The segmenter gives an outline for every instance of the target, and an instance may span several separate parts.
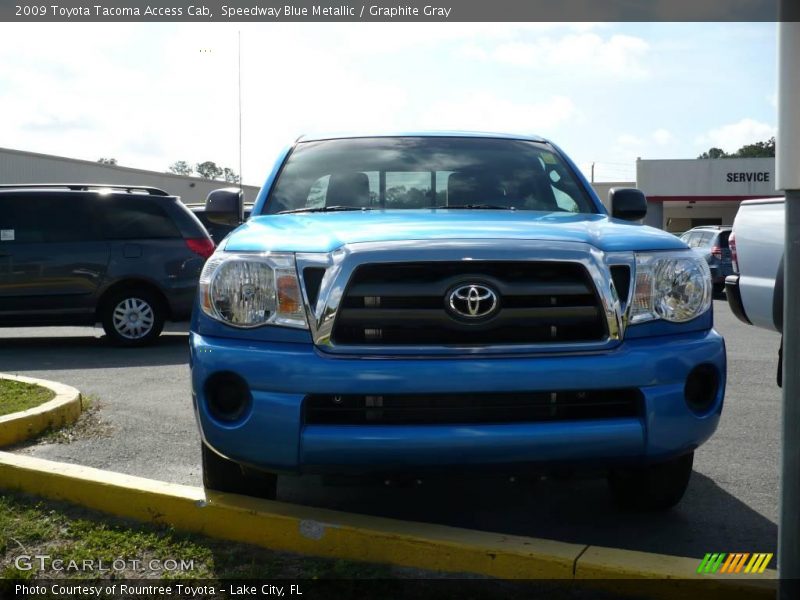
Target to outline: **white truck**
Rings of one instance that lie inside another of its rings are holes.
[[[785,225],[784,198],[767,198],[742,202],[733,224],[733,231],[729,239],[734,273],[726,278],[726,296],[733,312],[742,322],[782,333],[783,327],[784,288],[784,253]],[[780,387],[782,381],[782,342],[779,354],[777,381]]]

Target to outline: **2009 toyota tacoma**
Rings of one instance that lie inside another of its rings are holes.
[[[712,435],[720,419],[726,378],[725,346],[712,321],[712,286],[707,264],[675,236],[640,224],[647,202],[639,190],[617,189],[610,194],[611,217],[577,168],[556,145],[539,137],[459,133],[422,134],[300,139],[280,157],[257,198],[251,218],[223,241],[204,267],[191,328],[191,357],[194,406],[202,434],[204,484],[211,489],[274,497],[278,473],[367,474],[411,474],[440,470],[515,470],[571,465],[607,469],[612,494],[625,507],[665,509],[680,501],[689,481],[694,450]],[[212,192],[206,210],[212,220],[240,219],[242,202],[237,189]]]

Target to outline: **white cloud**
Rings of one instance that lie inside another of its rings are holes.
[[[531,41],[517,40],[501,43],[489,49],[472,44],[463,50],[474,57],[528,69],[543,69],[566,68],[577,70],[584,74],[599,76],[610,75],[627,78],[641,78],[647,75],[648,71],[644,61],[650,47],[642,38],[625,35],[612,35],[606,39],[595,33],[567,34],[558,38],[543,36]]]
[[[727,152],[734,152],[745,145],[766,140],[776,135],[777,130],[775,126],[749,118],[745,118],[735,123],[727,124],[709,131],[697,137],[695,141],[696,145],[706,147],[718,147]]]
[[[675,141],[675,138],[671,132],[663,128],[659,128],[653,132],[652,137],[655,142],[659,145],[666,145],[671,143]]]
[[[526,133],[548,135],[564,122],[577,116],[577,110],[571,98],[560,96],[553,96],[545,100],[528,103],[520,103],[508,100],[488,92],[475,92],[469,96],[458,100],[438,102],[422,117],[422,126],[438,129],[447,129]]]

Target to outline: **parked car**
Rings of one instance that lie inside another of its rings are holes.
[[[733,275],[726,277],[726,295],[733,313],[744,323],[782,333],[784,300],[783,286],[784,276],[785,198],[767,198],[742,202],[736,216],[729,241],[733,257]],[[777,384],[782,385],[782,341],[778,359]]]
[[[0,185],[0,326],[91,325],[100,321],[109,339],[118,345],[137,346],[149,343],[158,337],[166,319],[182,320],[189,317],[196,292],[198,278],[206,258],[214,252],[214,245],[201,223],[176,197],[156,188],[132,186],[74,184]]]
[[[680,501],[690,478],[694,451],[714,433],[720,417],[726,380],[725,342],[712,326],[710,273],[707,263],[673,235],[640,224],[648,205],[639,189],[615,189],[610,192],[611,217],[575,165],[553,143],[538,137],[447,133],[441,134],[339,138],[302,138],[277,163],[258,196],[251,218],[223,241],[203,269],[190,335],[193,402],[202,434],[203,482],[208,489],[275,497],[277,473],[372,474],[406,477],[441,471],[511,470],[517,474],[569,464],[606,469],[613,495],[622,506],[663,510]],[[242,199],[236,189],[211,192],[207,209],[237,222]]]
[[[728,226],[699,226],[684,233],[679,237],[691,248],[703,255],[708,263],[716,295],[721,295],[725,287],[725,278],[733,272],[731,260],[731,254],[728,241],[732,228]]]

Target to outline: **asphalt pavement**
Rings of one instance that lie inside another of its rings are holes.
[[[696,452],[693,476],[685,498],[674,510],[661,514],[632,514],[619,511],[612,504],[603,479],[589,474],[554,478],[522,477],[513,482],[500,478],[423,480],[421,485],[387,486],[381,484],[329,485],[314,476],[279,478],[279,500],[364,513],[565,541],[697,557],[709,552],[776,552],[777,543],[778,485],[780,441],[780,389],[774,384],[780,335],[742,324],[731,313],[725,301],[714,301],[716,327],[726,338],[729,364],[727,395],[720,426],[713,438]],[[98,416],[109,431],[101,437],[87,437],[68,444],[44,443],[16,450],[41,458],[69,462],[177,483],[201,485],[199,439],[190,401],[186,324],[173,324],[157,345],[146,349],[119,349],[108,346],[100,328],[36,328],[0,329],[0,372],[46,378],[72,385],[99,402]]]

